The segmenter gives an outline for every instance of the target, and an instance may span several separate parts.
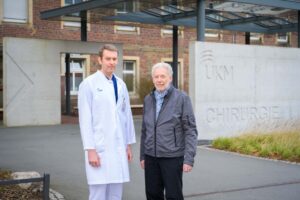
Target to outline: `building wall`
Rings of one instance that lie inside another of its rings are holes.
[[[4,111],[4,126],[11,126],[40,125],[61,124],[61,94],[60,90],[61,80],[60,74],[61,60],[61,52],[72,52],[75,54],[94,54],[98,51],[99,47],[103,46],[103,43],[93,42],[68,41],[37,39],[21,38],[5,37],[3,49],[4,55],[3,71],[4,99],[3,105]],[[116,44],[119,51],[119,59],[122,63],[122,45]],[[117,67],[117,74],[121,72],[120,63]]]
[[[161,62],[167,58],[172,58],[172,36],[167,34],[162,34],[162,29],[171,28],[166,26],[148,25],[137,23],[126,23],[106,21],[101,21],[96,23],[88,24],[88,41],[92,42],[119,43],[123,44],[124,56],[138,58],[138,62],[136,78],[136,85],[139,86],[143,79],[150,79],[151,66],[157,62]],[[62,5],[63,0],[28,0],[29,8],[29,19],[27,23],[18,23],[6,22],[0,19],[0,44],[3,37],[17,37],[26,38],[47,39],[80,41],[80,28],[76,27],[65,26],[63,21],[40,20],[40,12],[46,10],[56,8]],[[179,42],[179,58],[182,62],[183,84],[181,89],[188,91],[189,87],[189,41],[196,41],[196,30],[193,28],[179,27],[180,31]],[[241,44],[245,43],[245,38],[244,33],[238,32],[232,32],[221,30],[213,30],[212,32],[216,33],[218,37],[206,37],[206,41],[221,43],[236,43]],[[277,44],[276,39],[277,35],[263,35],[261,40],[254,43],[258,45],[279,46],[277,45],[295,47],[297,44],[297,35],[294,33],[290,33],[290,41],[286,44]],[[137,27],[138,31],[134,32],[122,31],[117,30],[118,25],[128,25]],[[136,94],[131,94],[132,104],[140,104],[143,97],[139,97],[139,92]],[[91,62],[89,68],[91,73],[97,69],[97,62],[93,62],[94,58],[90,58]],[[4,0],[0,0],[1,6]],[[62,73],[62,81],[65,80]],[[3,16],[0,10],[0,17]],[[74,96],[75,101],[76,103],[76,96]]]

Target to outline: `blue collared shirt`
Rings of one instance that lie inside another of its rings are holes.
[[[158,117],[158,116],[162,106],[164,99],[164,98],[167,94],[168,93],[168,89],[171,87],[169,86],[168,85],[167,89],[161,92],[156,90],[155,89],[154,94],[156,101],[156,121]]]
[[[118,92],[117,81],[115,75],[113,74],[111,79],[109,77],[105,76],[108,80],[111,80],[112,80],[114,88],[115,98],[117,104],[118,98]]]

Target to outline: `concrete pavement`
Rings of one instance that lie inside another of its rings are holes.
[[[195,166],[192,172],[188,174],[184,174],[184,191],[185,199],[196,200],[281,200],[300,200],[300,165],[286,163],[247,157],[229,153],[213,150],[202,146],[197,149],[197,154]],[[83,162],[83,154],[81,140],[78,125],[58,125],[56,126],[24,127],[16,128],[0,128],[0,168],[5,169],[10,169],[14,171],[30,171],[34,170],[42,173],[49,173],[51,177],[51,188],[63,194],[67,200],[83,200],[88,199],[88,190],[86,184],[85,172]],[[124,185],[124,200],[145,200],[143,171],[139,165],[139,142],[133,146],[134,156],[134,161],[130,164],[131,178],[131,182]],[[135,118],[135,125],[138,141],[140,136],[141,122],[141,118]]]

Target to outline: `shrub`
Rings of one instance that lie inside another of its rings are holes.
[[[219,138],[213,141],[212,146],[219,149],[232,151],[240,153],[272,158],[277,159],[287,160],[296,162],[300,162],[300,132],[281,132],[283,133],[263,134],[247,134],[236,137],[228,138]]]

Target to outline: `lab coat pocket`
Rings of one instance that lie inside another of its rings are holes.
[[[122,96],[122,112],[125,112],[126,110],[126,100],[124,96]]]
[[[95,109],[99,110],[99,109],[101,110],[106,107],[109,100],[109,98],[107,98],[107,94],[103,89],[97,88],[97,89],[94,94],[93,97],[94,104],[93,105]]]

